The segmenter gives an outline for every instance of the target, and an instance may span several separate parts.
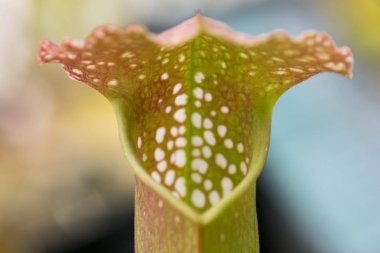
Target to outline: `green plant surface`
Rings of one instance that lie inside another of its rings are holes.
[[[351,77],[352,59],[351,51],[345,47],[337,49],[328,35],[316,32],[310,32],[294,39],[281,32],[258,38],[235,33],[220,22],[198,15],[161,34],[151,34],[142,26],[132,25],[124,29],[107,26],[98,27],[83,41],[65,41],[59,46],[44,40],[40,48],[40,62],[59,62],[71,78],[81,81],[98,90],[113,104],[118,119],[121,139],[127,159],[136,173],[136,252],[259,252],[255,199],[256,181],[264,166],[269,145],[271,114],[276,101],[287,89],[320,72],[328,71]]]

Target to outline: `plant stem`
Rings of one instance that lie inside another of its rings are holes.
[[[259,243],[256,210],[256,185],[252,184],[246,190],[215,217],[206,224],[201,221],[196,221],[184,214],[170,203],[159,196],[155,191],[145,184],[136,176],[135,215],[135,248],[136,253],[174,253],[178,252],[185,253],[208,253],[212,252],[225,253],[235,252],[244,253],[259,253]]]

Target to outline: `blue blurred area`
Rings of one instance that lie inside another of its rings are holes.
[[[318,253],[380,253],[380,167],[380,104],[379,95],[370,90],[374,82],[378,82],[374,74],[364,70],[370,66],[365,66],[358,55],[359,61],[355,61],[353,81],[333,74],[323,74],[312,78],[290,90],[280,99],[274,111],[273,117],[271,145],[267,166],[260,179],[264,189],[275,204],[292,223],[297,230],[311,243]],[[260,34],[281,28],[294,36],[306,30],[313,29],[329,32],[334,38],[338,46],[343,46],[342,42],[350,44],[339,31],[332,31],[327,22],[312,9],[292,3],[285,3],[272,6],[265,5],[224,20],[237,30],[252,34]]]

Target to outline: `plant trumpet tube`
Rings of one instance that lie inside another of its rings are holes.
[[[272,110],[277,100],[286,90],[316,74],[327,71],[351,77],[352,55],[348,47],[337,48],[328,35],[316,32],[306,33],[297,38],[292,38],[281,31],[259,38],[233,32],[226,25],[196,13],[196,16],[160,34],[151,34],[144,26],[132,25],[124,29],[107,26],[99,26],[83,41],[65,41],[59,46],[47,41],[41,41],[39,57],[41,63],[54,62],[60,63],[71,78],[85,83],[100,92],[112,103],[117,115],[121,139],[127,160],[136,173],[135,208],[135,247],[137,253],[188,253],[259,252],[259,245],[256,212],[256,182],[265,164],[269,143]]]

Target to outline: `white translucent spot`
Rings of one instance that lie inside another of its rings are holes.
[[[202,99],[203,97],[203,93],[204,93],[202,88],[198,87],[194,89],[193,92],[195,97],[199,99]]]
[[[186,113],[185,108],[180,108],[182,109],[177,110],[174,115],[174,119],[179,122],[182,123],[186,120]]]
[[[192,160],[191,164],[191,168],[195,170],[200,172],[201,174],[205,174],[207,171],[208,167],[208,163],[204,160],[200,158],[194,158],[196,159]]]
[[[146,76],[142,74],[138,76],[139,80],[143,80],[145,77]]]
[[[202,117],[199,113],[195,112],[192,115],[192,124],[197,128],[201,128],[202,124]]]
[[[219,153],[215,156],[215,161],[217,165],[224,169],[227,167],[227,161],[224,155]]]
[[[284,75],[288,72],[281,70],[279,70],[274,72],[278,75]]]
[[[206,129],[211,129],[213,127],[213,123],[212,122],[209,118],[205,118],[203,122],[203,127]]]
[[[177,147],[185,147],[187,142],[186,139],[187,138],[181,137],[180,137],[176,139],[175,144]]]
[[[169,78],[169,74],[166,72],[161,75],[161,80],[167,80]]]
[[[239,54],[241,58],[246,59],[248,58],[248,55],[242,52]]]
[[[164,139],[166,133],[166,129],[163,127],[161,127],[157,129],[155,137],[157,143],[161,143]]]
[[[225,139],[224,142],[225,147],[229,149],[233,148],[233,144],[234,145],[232,140],[230,139]]]
[[[187,94],[181,94],[183,95],[178,95],[175,99],[175,104],[178,106],[183,106],[187,104],[187,98],[188,98]]]
[[[142,155],[142,159],[144,162],[147,161],[147,155],[145,153]]]
[[[211,180],[207,179],[204,181],[204,186],[205,190],[209,191],[210,190],[211,190],[213,185]]]
[[[173,95],[177,94],[181,89],[183,85],[181,84],[183,83],[178,83],[174,86],[173,91]]]
[[[118,84],[118,80],[114,79],[113,79],[109,81],[108,80],[107,85],[112,86],[117,86]]]
[[[298,73],[304,73],[304,70],[297,68],[289,68],[290,71]]]
[[[222,106],[221,108],[221,112],[227,114],[229,112],[229,108],[226,106]]]
[[[92,69],[90,70],[96,69],[96,66],[94,65],[89,65],[85,67],[88,69]]]
[[[120,57],[123,58],[133,58],[135,56],[132,52],[128,51],[124,52]]]
[[[173,184],[175,177],[175,171],[173,170],[168,170],[165,176],[165,184],[169,186],[171,186]]]
[[[211,205],[215,205],[220,201],[220,197],[218,192],[214,190],[215,191],[210,192],[209,196],[209,200],[211,204]]]
[[[248,167],[247,169],[247,165],[243,160],[240,164],[240,168],[243,175],[246,175],[247,173]]]
[[[200,190],[199,189],[195,189],[192,193],[192,202],[194,205],[195,206],[199,208],[203,208],[204,207],[206,202],[205,201],[205,197],[204,193]]]
[[[198,72],[194,75],[194,79],[196,83],[201,83],[204,79],[205,78],[203,73],[202,72]]]
[[[202,150],[203,157],[207,159],[211,157],[212,156],[212,152],[209,146],[208,147],[207,145],[203,147]]]
[[[175,188],[179,195],[183,197],[185,196],[186,192],[185,179],[182,177],[181,177],[177,179],[175,183]]]
[[[108,61],[107,66],[111,67],[117,65],[113,62],[109,62]]]
[[[75,69],[72,69],[72,72],[78,75],[83,75],[83,72],[81,70],[77,69],[73,68]]]
[[[221,181],[221,185],[224,190],[232,190],[233,188],[233,183],[231,179],[227,177],[224,177]]]
[[[154,154],[155,160],[158,161],[162,161],[160,160],[164,159],[165,155],[164,151],[160,148],[156,148]]]
[[[237,149],[239,153],[243,153],[244,149],[244,145],[242,143],[238,143],[237,145]]]
[[[214,135],[213,132],[212,132],[208,130],[207,129],[204,133],[204,138],[209,145],[214,146],[216,144],[216,140]]]
[[[184,166],[185,166],[186,162],[186,154],[184,150],[182,149],[180,149],[176,151],[171,155],[174,155],[174,164],[180,168]]]
[[[234,164],[230,164],[228,167],[228,173],[231,174],[235,174],[236,172],[236,165]]]
[[[210,93],[206,93],[205,95],[205,99],[207,102],[211,102],[212,100],[212,94]]]
[[[197,183],[201,183],[202,179],[202,176],[200,174],[196,173],[192,173],[191,177],[193,182]]]
[[[169,59],[168,58],[164,58],[162,61],[163,66],[164,65],[168,63],[169,61]]]
[[[166,170],[167,166],[167,162],[164,160],[163,160],[157,164],[157,168],[160,172],[164,172]]]
[[[211,116],[214,117],[216,116],[216,113],[213,109],[211,112]]]
[[[172,108],[170,105],[165,108],[165,113],[169,114],[171,112]]]
[[[192,145],[196,147],[202,146],[203,144],[203,139],[199,136],[192,136],[191,141]]]
[[[137,147],[140,149],[142,145],[142,138],[139,136],[137,139]]]
[[[199,157],[200,155],[200,150],[196,148],[192,150],[192,156],[195,157]]]
[[[179,127],[179,134],[183,135],[185,133],[186,129],[187,128],[183,125]]]
[[[201,105],[201,101],[197,100],[194,102],[196,107],[199,108],[200,108],[202,104]]]
[[[179,62],[184,62],[186,57],[185,56],[184,54],[180,54],[179,57]]]
[[[158,207],[161,208],[163,207],[163,202],[164,201],[160,200],[158,202]]]
[[[220,125],[217,127],[217,131],[219,135],[221,138],[225,137],[225,136],[227,132],[227,127],[224,125]]]
[[[227,66],[226,62],[222,61],[221,63],[221,67],[224,69],[228,68],[227,67]]]
[[[171,126],[170,132],[173,137],[176,137],[178,134],[178,128],[174,126],[172,128]]]
[[[168,150],[172,150],[174,146],[174,142],[171,140],[167,142],[167,148]]]
[[[161,178],[160,174],[156,171],[153,171],[151,174],[151,176],[154,180],[155,181],[158,183],[161,183]]]

